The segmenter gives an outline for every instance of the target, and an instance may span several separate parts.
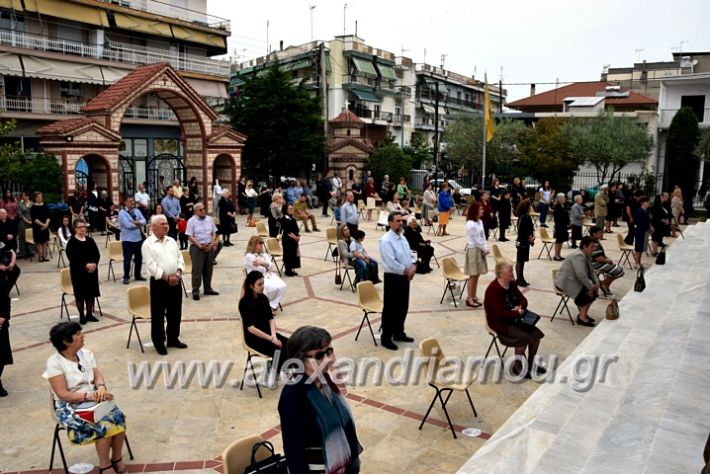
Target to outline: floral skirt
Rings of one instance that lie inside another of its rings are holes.
[[[96,423],[91,423],[83,419],[76,415],[71,404],[63,401],[55,401],[55,411],[60,425],[66,428],[70,442],[81,445],[91,444],[98,439],[109,438],[125,432],[125,417],[122,411],[117,407]]]

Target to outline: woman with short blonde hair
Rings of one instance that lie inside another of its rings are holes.
[[[246,249],[244,260],[244,267],[247,273],[254,271],[260,272],[264,277],[264,294],[268,298],[272,311],[276,311],[279,307],[280,302],[284,295],[288,285],[277,275],[275,265],[271,260],[264,248],[264,242],[261,236],[253,235],[249,240]]]

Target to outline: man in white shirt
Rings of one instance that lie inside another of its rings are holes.
[[[150,212],[150,198],[149,194],[145,192],[144,184],[140,183],[138,187],[138,192],[136,192],[134,197],[136,205],[139,210],[145,219],[149,218]]]
[[[218,295],[219,293],[213,290],[211,286],[213,270],[213,264],[219,249],[220,242],[216,227],[212,218],[206,215],[206,210],[202,202],[194,205],[195,214],[188,220],[186,232],[185,233],[191,243],[190,250],[190,254],[192,261],[192,292],[193,300],[199,300],[200,287],[204,280],[205,289],[204,295]]]
[[[151,218],[152,235],[143,242],[142,248],[143,260],[150,276],[151,312],[151,338],[157,352],[162,355],[167,355],[166,338],[167,332],[167,347],[186,348],[188,346],[179,340],[182,304],[181,280],[184,269],[184,261],[176,241],[167,235],[169,227],[167,219],[164,215],[156,215]],[[167,330],[163,325],[167,318]]]

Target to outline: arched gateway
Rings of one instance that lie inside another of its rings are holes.
[[[65,197],[77,187],[77,171],[90,162],[101,163],[101,169],[97,173],[102,181],[99,185],[106,188],[114,202],[119,202],[119,174],[126,175],[119,161],[120,129],[124,114],[131,103],[141,96],[152,93],[171,107],[179,122],[184,160],[183,178],[197,177],[201,199],[211,207],[211,185],[215,177],[220,179],[222,186],[236,194],[235,188],[241,173],[241,151],[247,138],[229,127],[213,125],[217,115],[190,85],[166,62],[137,68],[90,101],[82,110],[84,116],[55,122],[37,130],[42,137],[41,142],[44,152],[56,156],[64,172],[63,188]]]

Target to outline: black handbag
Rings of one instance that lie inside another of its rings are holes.
[[[661,248],[659,252],[656,259],[656,265],[664,265],[666,262],[666,254],[665,249]]]
[[[250,465],[245,468],[244,474],[288,474],[288,470],[286,462],[286,458],[282,455],[276,454],[273,445],[268,441],[262,441],[253,445],[252,449]],[[258,450],[263,448],[271,454],[260,461],[256,462],[256,454]]]
[[[637,273],[637,277],[634,286],[634,291],[639,292],[643,292],[646,287],[645,279],[644,274],[644,267],[642,266],[638,269]]]

